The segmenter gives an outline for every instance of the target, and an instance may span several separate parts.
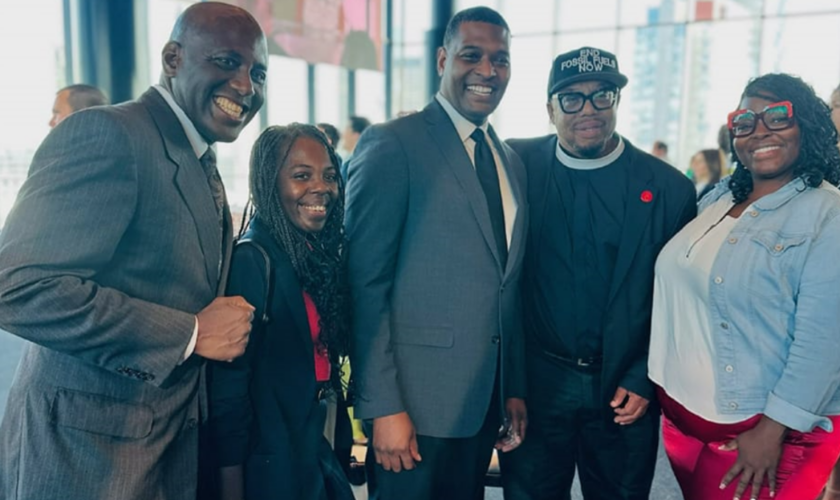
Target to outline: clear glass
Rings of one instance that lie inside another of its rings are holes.
[[[162,68],[161,51],[170,38],[172,29],[176,20],[185,9],[195,2],[187,0],[145,0],[147,17],[144,21],[147,31],[145,39],[148,44],[147,51],[143,52],[148,56],[147,63],[149,71],[150,84],[157,83],[160,78]]]
[[[766,16],[783,16],[793,14],[812,13],[810,14],[837,12],[840,5],[837,0],[764,0],[764,12]]]
[[[355,114],[366,117],[373,123],[381,122],[385,120],[385,80],[383,72],[363,70],[356,71],[355,96]]]
[[[400,44],[423,43],[426,37],[426,33],[431,29],[432,15],[432,6],[430,2],[414,0],[393,0],[394,13],[394,17],[392,21],[392,28],[394,32],[394,43]]]
[[[260,116],[256,116],[240,134],[237,140],[232,143],[225,143],[219,142],[215,145],[217,153],[217,166],[224,183],[227,197],[235,221],[239,220],[239,214],[241,214],[248,199],[249,187],[249,161],[251,149],[261,131]]]
[[[619,3],[623,10],[626,3],[639,3],[626,0],[585,0],[585,8],[580,0],[563,0],[555,2],[554,11],[547,7],[543,14],[556,20],[555,25],[560,32],[580,32],[615,27],[619,21]]]
[[[761,15],[763,5],[766,0],[693,0],[690,6],[689,19],[693,21],[699,21],[722,20],[728,19],[733,20],[741,20],[758,17]]]
[[[737,107],[740,95],[747,81],[758,72],[757,54],[760,46],[761,23],[758,17],[746,20],[712,23],[698,23],[689,26],[687,33],[684,70],[685,91],[679,109],[679,142],[675,144],[675,165],[683,171],[689,167],[691,157],[699,150],[718,147],[718,140],[721,128],[725,127],[728,113]],[[724,132],[724,140],[728,137]]]
[[[293,122],[308,122],[308,100],[307,63],[301,60],[278,56],[270,56],[265,105],[268,113],[268,124],[273,125],[281,125]]]
[[[347,120],[347,106],[348,102],[347,91],[348,71],[342,67],[323,64],[315,66],[315,121],[337,124]]]
[[[797,75],[814,87],[818,95],[827,99],[840,82],[840,1],[837,1],[834,14],[793,16],[785,18],[769,19],[765,21],[762,36],[760,73],[785,72]]]
[[[500,105],[490,119],[499,136],[503,138],[536,136],[549,133],[554,129],[549,121],[545,105],[548,100],[547,91],[547,82],[555,50],[552,46],[552,36],[532,36],[514,39],[511,44],[511,77],[508,87]]]
[[[562,32],[557,35],[554,43],[556,47],[556,55],[588,46],[612,52],[619,58],[619,68],[623,73],[623,68],[617,43],[618,39],[618,31],[614,29],[606,29],[604,30],[595,30],[584,32]]]
[[[69,83],[65,77],[64,17],[62,0],[28,0],[23,2],[4,3],[3,14],[0,18],[0,43],[7,48],[0,55],[0,65],[7,70],[3,79],[4,106],[8,119],[0,123],[0,229],[3,224],[25,179],[34,153],[49,131],[49,123],[56,92]]]
[[[686,28],[684,24],[675,24],[622,30],[619,36],[619,68],[628,78],[628,84],[622,91],[617,113],[617,131],[625,136],[638,148],[649,151],[656,140],[668,143],[672,162],[675,146],[680,141],[680,108],[685,91],[684,87]]]
[[[498,0],[498,10],[503,11],[505,19],[509,26],[513,37],[517,37],[526,34],[539,34],[546,35],[552,33],[558,25],[557,21],[560,10],[560,6],[563,2],[555,0],[528,0],[524,3],[520,0]]]
[[[672,24],[685,22],[689,17],[690,2],[686,0],[622,0],[620,4],[619,25],[625,27],[635,27]]]
[[[393,55],[394,63],[392,77],[392,108],[395,116],[401,114],[421,110],[428,102],[426,85],[427,73],[427,66],[424,54],[424,46],[419,44],[409,44],[394,47]]]

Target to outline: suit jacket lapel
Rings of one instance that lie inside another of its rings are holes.
[[[635,154],[631,154],[629,159],[627,201],[621,239],[610,289],[608,304],[614,299],[634,260],[641,238],[647,227],[655,205],[658,201],[659,194],[656,187],[652,183],[651,171],[644,164],[635,162]],[[625,147],[632,147],[629,143],[625,142]]]
[[[488,126],[489,135],[498,153],[507,176],[513,198],[516,204],[516,212],[513,223],[508,250],[507,266],[503,276],[507,276],[510,271],[513,267],[524,247],[524,226],[526,210],[524,210],[526,199],[519,181],[519,175],[513,170],[508,147],[500,141],[493,128]]]
[[[311,341],[311,332],[303,296],[303,291],[299,279],[295,273],[290,260],[287,254],[276,245],[274,252],[276,259],[276,269],[275,288],[277,292],[282,293],[288,306],[297,329],[301,334],[306,335],[306,339],[309,343],[303,345],[310,345]]]
[[[500,269],[501,263],[495,242],[486,199],[473,166],[454,126],[446,113],[437,101],[433,100],[423,111],[429,126],[428,130],[433,143],[437,144],[463,190],[486,242]]]
[[[150,89],[139,99],[147,107],[158,128],[165,146],[167,157],[177,166],[174,181],[193,218],[204,257],[208,283],[214,291],[219,284],[219,260],[222,256],[222,236],[219,231],[216,209],[206,176],[190,144],[181,124],[169,106],[156,90]],[[226,248],[225,260],[229,259],[230,248]],[[229,211],[225,210],[228,215],[225,219],[229,219]],[[226,220],[227,225],[233,224]],[[226,242],[225,247],[231,246]]]

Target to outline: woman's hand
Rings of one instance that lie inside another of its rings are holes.
[[[755,427],[739,435],[733,440],[721,446],[721,450],[738,450],[738,457],[736,463],[730,468],[721,481],[720,489],[725,489],[734,479],[740,475],[740,479],[736,488],[734,499],[740,500],[749,485],[752,485],[751,499],[757,499],[761,488],[766,478],[769,487],[771,496],[775,496],[776,490],[776,473],[782,452],[783,442],[788,430],[785,426],[764,415]]]

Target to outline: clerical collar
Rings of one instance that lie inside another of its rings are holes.
[[[607,155],[603,157],[592,159],[585,159],[573,157],[568,154],[563,150],[558,140],[556,147],[556,156],[560,163],[565,166],[577,170],[593,170],[605,167],[616,161],[624,151],[625,147],[622,137],[618,134],[618,143],[614,150]]]

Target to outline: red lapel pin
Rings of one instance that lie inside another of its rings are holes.
[[[644,203],[650,203],[653,199],[653,195],[651,191],[649,190],[645,190],[641,193],[640,198]]]

